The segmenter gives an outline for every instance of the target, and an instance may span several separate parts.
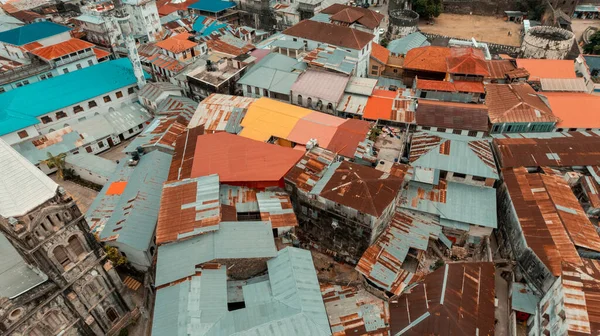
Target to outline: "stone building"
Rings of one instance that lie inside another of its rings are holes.
[[[59,186],[15,151],[5,142],[0,139],[0,160],[3,166],[0,175],[0,295],[0,332],[4,335],[27,336],[64,335],[103,335],[113,331],[118,331],[129,318],[131,305],[123,296],[123,284],[93,236],[88,233],[89,228],[74,200]]]

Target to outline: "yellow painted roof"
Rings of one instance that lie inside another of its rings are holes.
[[[286,139],[301,118],[303,118],[314,111],[308,109],[266,98],[260,98],[249,106],[248,110],[241,124],[244,128],[239,135],[252,139],[260,141],[266,141],[272,136]]]

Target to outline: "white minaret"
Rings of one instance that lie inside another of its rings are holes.
[[[133,39],[132,29],[130,21],[130,15],[122,10],[117,10],[115,17],[121,29],[122,33],[125,38],[125,44],[127,51],[129,60],[131,61],[136,79],[137,79],[138,88],[141,89],[146,83],[146,81],[134,38]]]

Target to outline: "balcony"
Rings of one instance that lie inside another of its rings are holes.
[[[2,85],[16,81],[34,76],[52,69],[50,65],[43,63],[33,63],[25,65],[9,70],[0,73],[0,85]]]
[[[79,60],[84,59],[91,56],[95,56],[93,50],[90,50],[80,54],[78,54],[74,56],[69,56],[65,59],[61,59],[54,61],[54,66],[56,67],[72,63]]]

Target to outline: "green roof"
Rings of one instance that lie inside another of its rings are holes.
[[[79,70],[11,90],[0,95],[0,135],[8,134],[26,127],[40,123],[37,117],[105,94],[118,89],[137,83],[130,60],[126,58],[122,58],[101,63]],[[147,73],[145,78],[151,78]]]
[[[69,31],[71,30],[71,28],[47,21],[43,21],[26,25],[6,31],[0,33],[0,42],[20,46]]]

